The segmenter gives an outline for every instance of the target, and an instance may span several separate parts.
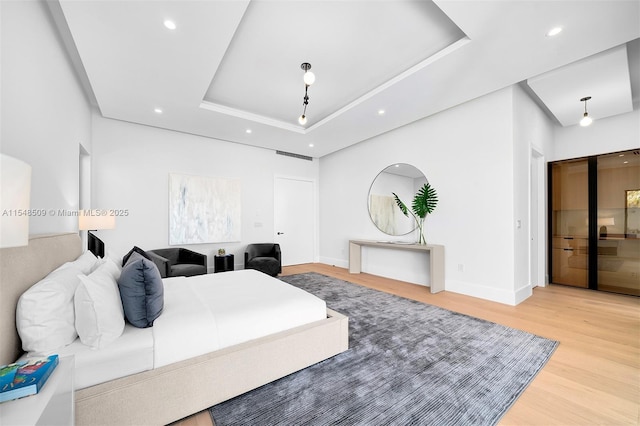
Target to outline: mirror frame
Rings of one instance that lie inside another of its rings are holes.
[[[393,199],[392,192],[397,193],[401,200],[410,208],[414,196],[417,190],[428,181],[426,177],[422,171],[413,165],[406,163],[394,163],[380,171],[376,176],[370,185],[367,197],[367,208],[370,219],[377,229],[386,234],[392,236],[403,236],[415,231],[417,226],[412,216],[407,217],[403,215]],[[379,200],[380,207],[377,212],[372,210],[372,195],[379,195],[385,198],[386,195],[372,193],[377,181],[380,186],[380,178],[387,175],[396,175],[401,178],[412,178],[411,191],[395,189],[390,190],[387,198]],[[396,219],[390,218],[380,221],[378,217],[387,215],[390,210]],[[400,230],[390,232],[390,227]],[[389,172],[398,170],[395,174]],[[400,218],[400,222],[396,221]]]

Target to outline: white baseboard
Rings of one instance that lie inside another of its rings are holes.
[[[514,305],[517,305],[532,295],[532,289],[530,285],[525,285],[515,291],[514,296]]]
[[[527,299],[532,293],[530,286],[523,286],[515,291],[511,291],[494,288],[461,281],[449,280],[445,280],[445,291],[449,291],[482,299],[509,305],[514,306]],[[320,263],[339,267],[348,268],[348,260],[334,258],[320,257]]]
[[[320,263],[348,269],[349,267],[349,261],[344,259],[334,258],[324,257],[320,257]]]
[[[479,298],[513,306],[517,305],[531,295],[531,291],[529,287],[524,287],[515,292],[460,281],[446,280],[445,286],[445,290],[457,293]]]

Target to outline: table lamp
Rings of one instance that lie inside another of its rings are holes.
[[[4,154],[0,154],[0,248],[26,246],[29,241],[29,216],[28,212],[30,205],[31,166],[22,161]]]
[[[615,222],[613,217],[606,217],[604,218],[598,218],[597,223],[599,227],[600,225],[599,233],[601,237],[606,237],[607,235],[607,226],[614,226]]]
[[[99,215],[100,210],[81,210],[78,218],[79,220],[79,230],[88,230],[88,250],[92,252],[97,257],[104,257],[104,243],[96,236],[91,231],[107,229],[115,229],[115,216],[103,215]]]

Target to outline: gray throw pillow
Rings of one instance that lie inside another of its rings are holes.
[[[128,261],[132,254],[137,253],[141,255],[145,258],[149,260],[152,260],[150,256],[142,249],[136,246],[134,246],[123,258],[122,262],[122,266],[124,266]]]
[[[155,319],[159,317],[162,312],[164,303],[164,292],[162,279],[159,270],[155,264],[138,253],[133,252],[123,267],[118,283],[121,298],[126,319],[134,326],[139,328],[152,327]]]

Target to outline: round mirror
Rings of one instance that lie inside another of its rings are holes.
[[[416,193],[427,181],[423,173],[414,166],[403,163],[398,163],[387,167],[378,174],[371,185],[368,196],[368,208],[371,219],[378,229],[386,234],[396,236],[408,234],[416,229],[416,222],[411,215],[405,216],[396,204],[393,193],[397,194],[401,201],[410,208]]]

